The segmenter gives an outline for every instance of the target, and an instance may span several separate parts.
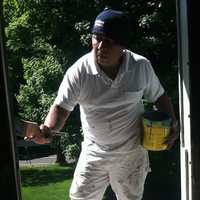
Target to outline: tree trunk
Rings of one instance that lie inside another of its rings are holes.
[[[67,162],[64,154],[62,149],[61,148],[59,144],[57,151],[56,163],[60,164],[61,165],[67,164]]]

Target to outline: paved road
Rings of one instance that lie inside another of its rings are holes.
[[[50,156],[39,158],[37,158],[29,160],[19,160],[19,164],[20,166],[35,165],[42,165],[55,164],[56,159],[56,155],[50,155]]]
[[[51,155],[46,157],[37,158],[28,160],[19,160],[19,165],[21,166],[25,166],[40,165],[44,165],[55,164],[56,162],[56,153],[55,155]],[[66,157],[67,164],[68,163],[74,163],[75,161],[76,160],[70,159]]]

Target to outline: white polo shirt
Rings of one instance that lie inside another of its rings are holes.
[[[68,69],[61,84],[56,98],[54,103],[71,112],[76,104],[80,104],[81,119],[84,137],[100,145],[109,146],[119,146],[132,138],[134,144],[136,145],[140,143],[140,131],[141,115],[144,111],[144,107],[142,101],[142,97],[152,102],[154,102],[165,92],[159,81],[149,61],[145,58],[128,50],[124,50],[123,61],[120,67],[119,71],[115,80],[110,79],[99,67],[94,61],[93,51],[82,57]]]

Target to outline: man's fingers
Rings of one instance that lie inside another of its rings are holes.
[[[42,144],[49,143],[52,141],[52,135],[51,131],[47,126],[43,125],[43,124],[39,127],[37,123],[27,123],[25,136],[24,139],[26,141],[30,141],[28,142],[32,141],[38,144]]]
[[[172,147],[176,141],[178,139],[179,135],[178,133],[175,133],[171,134],[167,137],[166,138],[164,142],[164,144],[168,145],[167,146],[167,148],[168,150],[172,148]]]

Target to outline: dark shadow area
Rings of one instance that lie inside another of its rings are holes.
[[[73,178],[74,166],[73,164],[69,164],[68,167],[64,167],[63,169],[55,169],[57,168],[47,169],[44,168],[40,169],[41,168],[35,169],[29,169],[31,168],[21,170],[21,174],[22,186],[26,187],[27,186],[41,186],[62,181]]]
[[[180,200],[181,198],[181,190],[180,169],[179,144],[176,144],[171,150],[167,151],[153,152],[149,152],[150,161],[151,165],[152,172],[149,173],[147,177],[145,185],[144,192],[143,200]]]
[[[112,190],[111,186],[110,186],[106,189],[103,200],[117,200],[117,199],[113,191]]]

